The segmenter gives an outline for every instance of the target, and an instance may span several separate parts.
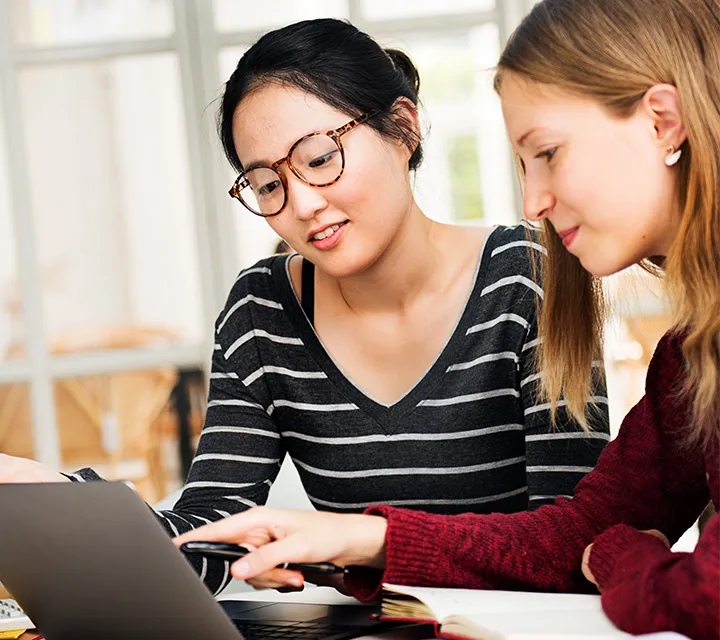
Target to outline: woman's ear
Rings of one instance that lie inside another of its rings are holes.
[[[417,106],[408,98],[401,96],[396,99],[392,106],[389,114],[391,119],[402,134],[402,142],[409,152],[408,161],[421,141],[419,116]]]
[[[650,118],[653,124],[658,144],[664,152],[670,146],[677,150],[686,141],[687,137],[677,88],[670,84],[657,84],[648,89],[642,100],[641,107]]]

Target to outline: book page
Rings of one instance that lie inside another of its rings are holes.
[[[528,592],[522,592],[415,587],[387,584],[383,586],[383,612],[386,610],[385,601],[391,606],[393,593],[404,594],[415,598],[427,606],[433,618],[441,622],[450,615],[469,615],[486,613],[525,613],[547,611],[590,611],[601,612],[600,596],[579,594],[563,594]]]
[[[441,628],[442,632],[480,640],[614,640],[633,637],[616,628],[601,611],[576,610],[566,611],[540,611],[525,613],[518,611],[511,613],[488,613],[477,615],[449,616]]]

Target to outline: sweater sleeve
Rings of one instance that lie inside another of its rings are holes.
[[[642,634],[663,631],[674,631],[698,640],[717,640],[720,636],[720,516],[716,515],[708,524],[693,553],[673,553],[659,539],[622,524],[614,526],[600,535],[594,542],[590,559],[590,567],[601,588],[603,607],[609,618],[619,627],[633,634]]]
[[[260,305],[282,314],[282,307],[267,286],[269,270],[265,261],[241,273],[215,326],[214,343],[207,409],[204,425],[190,471],[181,495],[172,509],[155,512],[162,525],[170,535],[174,536],[264,503],[279,470],[285,451],[277,428],[269,413],[270,401],[265,385],[255,384],[251,392],[250,384],[263,369],[263,362],[257,346],[255,308]],[[211,591],[218,593],[230,579],[229,564],[221,560],[193,557],[188,559]],[[91,469],[84,469],[68,476],[74,481],[91,481],[100,479]]]
[[[207,414],[204,426],[186,483],[178,500],[171,510],[155,510],[160,523],[172,537],[201,526],[265,503],[271,486],[277,475],[284,454],[279,435],[272,420],[260,403],[248,391],[242,380],[248,373],[243,371],[233,371],[229,368],[220,344],[216,343],[213,357]],[[190,556],[188,560],[211,591],[217,595],[230,581],[229,563],[221,560]],[[72,481],[95,481],[102,480],[92,469],[86,468],[67,475]]]
[[[185,486],[179,499],[172,509],[158,512],[163,524],[173,536],[265,503],[271,486],[277,475],[284,453],[279,433],[263,405],[251,394],[243,381],[252,371],[230,368],[225,355],[229,347],[220,342],[216,332],[216,341],[212,363],[208,407],[205,423]],[[225,586],[230,578],[228,564],[224,561],[193,558],[193,565],[211,590],[217,592]],[[252,369],[252,359],[244,358],[235,360]]]
[[[539,398],[539,387],[542,374],[537,370],[536,353],[538,342],[537,321],[534,301],[532,301],[530,323],[519,356],[519,390],[523,406],[527,483],[530,510],[553,502],[558,496],[571,497],[579,481],[594,468],[602,451],[610,440],[608,406],[604,370],[601,362],[593,362],[593,384],[587,412],[589,431],[585,432],[577,421],[569,418],[562,399],[557,409],[555,423],[551,418],[550,406]]]
[[[580,568],[583,551],[602,531],[622,522],[641,530],[658,528],[675,541],[694,521],[709,500],[702,449],[679,444],[687,413],[678,403],[677,387],[683,370],[678,350],[668,338],[664,338],[650,366],[646,395],[626,417],[617,438],[609,444],[600,457],[597,467],[578,484],[572,501],[562,498],[533,512],[506,514],[439,516],[384,506],[372,506],[365,512],[386,517],[388,521],[386,540],[386,567],[382,576],[370,578],[366,572],[351,572],[347,579],[348,587],[361,599],[376,598],[380,582],[446,587],[513,589],[537,589],[551,591],[590,591],[593,587],[583,577]]]

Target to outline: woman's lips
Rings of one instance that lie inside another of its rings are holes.
[[[568,248],[575,238],[579,230],[580,226],[575,226],[575,227],[562,231],[557,232],[562,241],[564,246]]]
[[[311,239],[311,244],[316,248],[322,250],[328,250],[336,246],[343,237],[347,225],[346,221],[340,225],[340,227],[329,236],[318,240],[316,239]]]

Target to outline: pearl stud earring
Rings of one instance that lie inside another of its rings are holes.
[[[670,145],[666,150],[668,154],[665,158],[664,163],[665,161],[666,166],[671,167],[677,163],[682,153],[682,149],[675,150],[674,146]]]

